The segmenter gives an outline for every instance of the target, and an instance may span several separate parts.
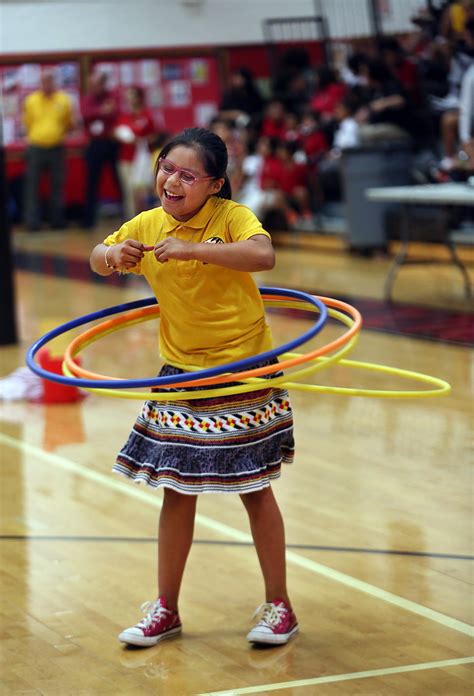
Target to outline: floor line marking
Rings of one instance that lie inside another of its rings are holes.
[[[415,614],[466,635],[473,636],[474,632],[473,627],[468,624],[404,598],[300,555],[291,550],[287,550],[286,558],[289,563],[320,575]],[[34,445],[22,441],[0,432],[0,441],[18,450],[25,452],[59,468],[81,476],[122,494],[133,497],[161,509],[161,501],[158,497],[120,481],[113,476],[103,474],[59,455],[45,451]],[[250,535],[204,515],[196,513],[196,522],[207,528],[239,541],[252,542]]]
[[[465,658],[451,659],[396,667],[320,677],[249,687],[238,688],[229,690],[208,692],[197,694],[197,696],[237,696],[243,694],[250,694],[273,691],[331,683],[384,676],[424,670],[455,666],[467,664],[474,662],[474,657],[467,657]]]
[[[287,550],[287,560],[301,567],[314,572],[372,596],[405,610],[413,613],[469,636],[474,636],[474,629],[471,625],[443,614],[405,598],[401,597],[383,589],[336,570],[300,555],[290,550]]]
[[[417,552],[363,548],[353,547],[298,544],[287,542],[287,548],[297,550],[348,554],[353,553],[396,556],[402,556],[412,558],[428,558],[446,560],[474,561],[474,556],[467,555],[432,552]],[[29,541],[69,541],[107,543],[112,542],[123,543],[156,543],[156,537],[111,536],[95,535],[78,535],[68,534],[64,535],[52,534],[0,534],[0,541],[8,540]],[[226,540],[204,539],[194,538],[193,543],[200,544],[217,545],[254,546],[253,542],[246,542]]]

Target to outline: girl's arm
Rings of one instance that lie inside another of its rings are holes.
[[[103,276],[107,276],[119,270],[127,271],[134,267],[143,257],[145,251],[152,251],[155,247],[145,245],[136,240],[130,239],[116,245],[110,246],[100,243],[93,249],[90,258],[90,267],[96,273]]]
[[[196,260],[206,263],[222,266],[234,270],[252,272],[270,270],[275,266],[275,255],[271,240],[266,235],[258,234],[247,240],[222,244],[185,242],[171,236],[159,242],[154,249],[154,253],[157,260],[162,263],[170,259],[189,260]]]

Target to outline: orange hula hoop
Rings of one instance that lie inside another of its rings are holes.
[[[350,316],[354,323],[338,338],[319,348],[302,355],[284,360],[273,365],[250,369],[236,373],[232,373],[231,377],[234,382],[270,374],[282,370],[286,370],[325,355],[333,350],[346,343],[359,331],[362,325],[362,317],[358,310],[347,303],[333,298],[315,296],[327,306],[334,309],[341,310]],[[79,353],[84,343],[91,342],[112,331],[118,326],[125,323],[138,323],[145,317],[150,315],[159,314],[159,306],[153,306],[131,311],[124,315],[110,319],[84,332],[75,338],[68,346],[65,352],[64,361],[70,371],[77,377],[100,380],[108,380],[113,378],[87,370],[74,361],[74,356]],[[212,377],[171,384],[167,384],[167,388],[190,386],[198,386],[217,385],[229,381],[229,373]],[[281,301],[282,297],[269,294],[261,296],[263,300]]]

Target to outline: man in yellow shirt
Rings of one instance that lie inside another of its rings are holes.
[[[39,188],[42,171],[48,170],[50,175],[50,226],[58,229],[63,227],[63,186],[65,170],[65,155],[64,140],[68,131],[73,128],[74,123],[71,99],[66,93],[56,88],[54,75],[51,69],[43,72],[41,79],[41,87],[25,99],[23,110],[23,121],[25,126],[27,139],[24,208],[24,223],[29,230],[38,230],[41,226],[41,219],[39,195]]]

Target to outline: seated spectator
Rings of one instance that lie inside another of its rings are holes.
[[[461,86],[465,74],[474,62],[474,17],[466,23],[462,39],[457,42],[451,59],[448,79],[449,83],[449,92],[447,96],[438,100],[433,100],[434,107],[442,111],[441,120],[441,136],[444,156],[440,163],[440,169],[448,171],[452,168],[457,148],[459,143],[458,137],[459,113]]]
[[[281,96],[281,100],[284,105],[285,109],[300,116],[310,100],[313,90],[314,81],[309,81],[306,75],[302,73],[298,73],[289,78],[285,94]]]
[[[260,135],[272,138],[277,138],[281,140],[285,140],[286,126],[286,111],[282,102],[278,100],[271,100],[266,107],[264,111],[263,118],[260,131]]]
[[[362,67],[369,59],[368,55],[364,52],[358,51],[348,57],[345,65],[341,70],[341,79],[351,89],[359,87],[363,87],[367,85],[367,78],[362,72]]]
[[[141,173],[137,172],[141,155],[140,148],[143,148],[149,153],[149,145],[155,132],[155,127],[152,115],[145,102],[145,93],[141,87],[136,86],[128,89],[126,93],[126,111],[120,115],[114,133],[120,144],[118,163],[119,172],[122,184],[124,211],[125,219],[129,220],[146,207],[146,201],[153,182],[153,168],[150,154],[148,154],[148,177],[146,169]]]
[[[356,117],[361,125],[360,133],[362,142],[369,143],[391,140],[396,141],[407,140],[412,136],[414,123],[413,113],[406,95],[401,85],[392,75],[383,62],[377,59],[372,59],[367,62],[366,71],[370,95],[366,104],[357,112]]]
[[[417,12],[410,18],[411,23],[416,27],[405,39],[405,46],[408,53],[413,59],[417,60],[433,43],[437,36],[435,29],[435,22],[430,13],[428,8],[419,8]]]
[[[339,202],[342,198],[341,154],[345,149],[360,147],[360,127],[355,117],[360,105],[358,99],[352,94],[348,94],[337,108],[336,115],[338,126],[334,135],[332,147],[319,162],[318,171],[318,180],[319,205],[330,202]]]
[[[445,158],[440,163],[438,169],[432,171],[434,181],[464,180],[474,173],[474,62],[468,69],[463,77],[459,101],[459,110],[453,122],[453,128],[457,128],[457,133],[452,136],[456,141],[457,145],[455,154],[449,160],[448,165]]]
[[[255,145],[254,151],[244,156],[242,164],[242,185],[238,194],[236,197],[239,202],[248,207],[262,220],[266,212],[273,208],[282,208],[281,199],[279,202],[276,196],[269,190],[262,189],[262,174],[265,163],[274,156],[274,142],[266,136],[260,136]]]
[[[321,117],[319,113],[308,109],[302,119],[300,127],[300,136],[299,143],[300,151],[295,153],[295,157],[302,161],[306,162],[308,173],[308,188],[311,201],[311,208],[316,207],[319,201],[319,191],[317,183],[319,168],[319,163],[328,151],[330,141],[323,128],[321,122]]]
[[[448,94],[449,88],[449,84],[448,80],[450,61],[450,53],[446,45],[435,41],[431,41],[418,56],[418,69],[420,80],[420,91],[430,104],[433,98],[439,98],[444,97]]]
[[[293,143],[297,145],[300,143],[300,119],[298,115],[291,112],[287,112],[284,117],[285,123],[284,141],[288,142]]]
[[[311,67],[310,57],[308,52],[304,47],[294,46],[286,50],[281,59],[276,72],[277,78],[273,81],[272,90],[273,98],[282,102],[286,110],[301,116],[302,112],[306,107],[314,91],[314,72]]]
[[[322,127],[320,113],[309,109],[303,116],[300,126],[300,136],[299,141],[302,149],[305,154],[308,163],[310,167],[316,164],[329,148],[329,144],[328,139]]]
[[[360,131],[359,124],[355,117],[360,105],[358,98],[352,94],[348,94],[337,107],[336,112],[336,118],[339,124],[335,132],[333,140],[333,147],[331,151],[333,157],[340,151],[345,149],[358,147],[360,144]]]
[[[348,86],[338,79],[336,72],[326,66],[320,66],[317,68],[316,81],[316,91],[309,105],[310,109],[319,113],[321,121],[321,126],[324,131],[328,141],[332,141],[334,130],[337,125],[335,117],[335,112],[337,105],[341,102],[348,90]]]
[[[316,73],[316,89],[310,103],[311,109],[320,113],[323,121],[329,121],[333,119],[335,112],[336,106],[341,102],[347,91],[347,86],[339,80],[335,72],[327,66],[318,66]]]
[[[382,59],[385,65],[390,71],[395,78],[403,87],[407,95],[411,98],[413,103],[420,103],[421,96],[417,65],[415,62],[407,58],[402,47],[397,39],[391,37],[389,38],[383,38],[380,42],[379,47]]]
[[[235,196],[242,186],[242,162],[245,155],[245,148],[238,130],[234,129],[229,121],[218,116],[211,121],[209,125],[209,129],[221,138],[226,145],[228,154],[228,163],[227,172],[231,186],[232,191]]]
[[[312,221],[313,216],[309,191],[309,172],[307,164],[297,160],[294,156],[295,152],[293,144],[281,141],[277,141],[275,149],[275,156],[265,160],[262,170],[262,189],[276,191],[283,193],[285,197],[287,218],[290,226],[300,227],[303,221]]]
[[[229,84],[227,89],[223,95],[219,107],[219,117],[238,125],[246,126],[250,123],[257,126],[264,104],[264,100],[255,84],[252,73],[244,66],[232,71],[229,78]]]

